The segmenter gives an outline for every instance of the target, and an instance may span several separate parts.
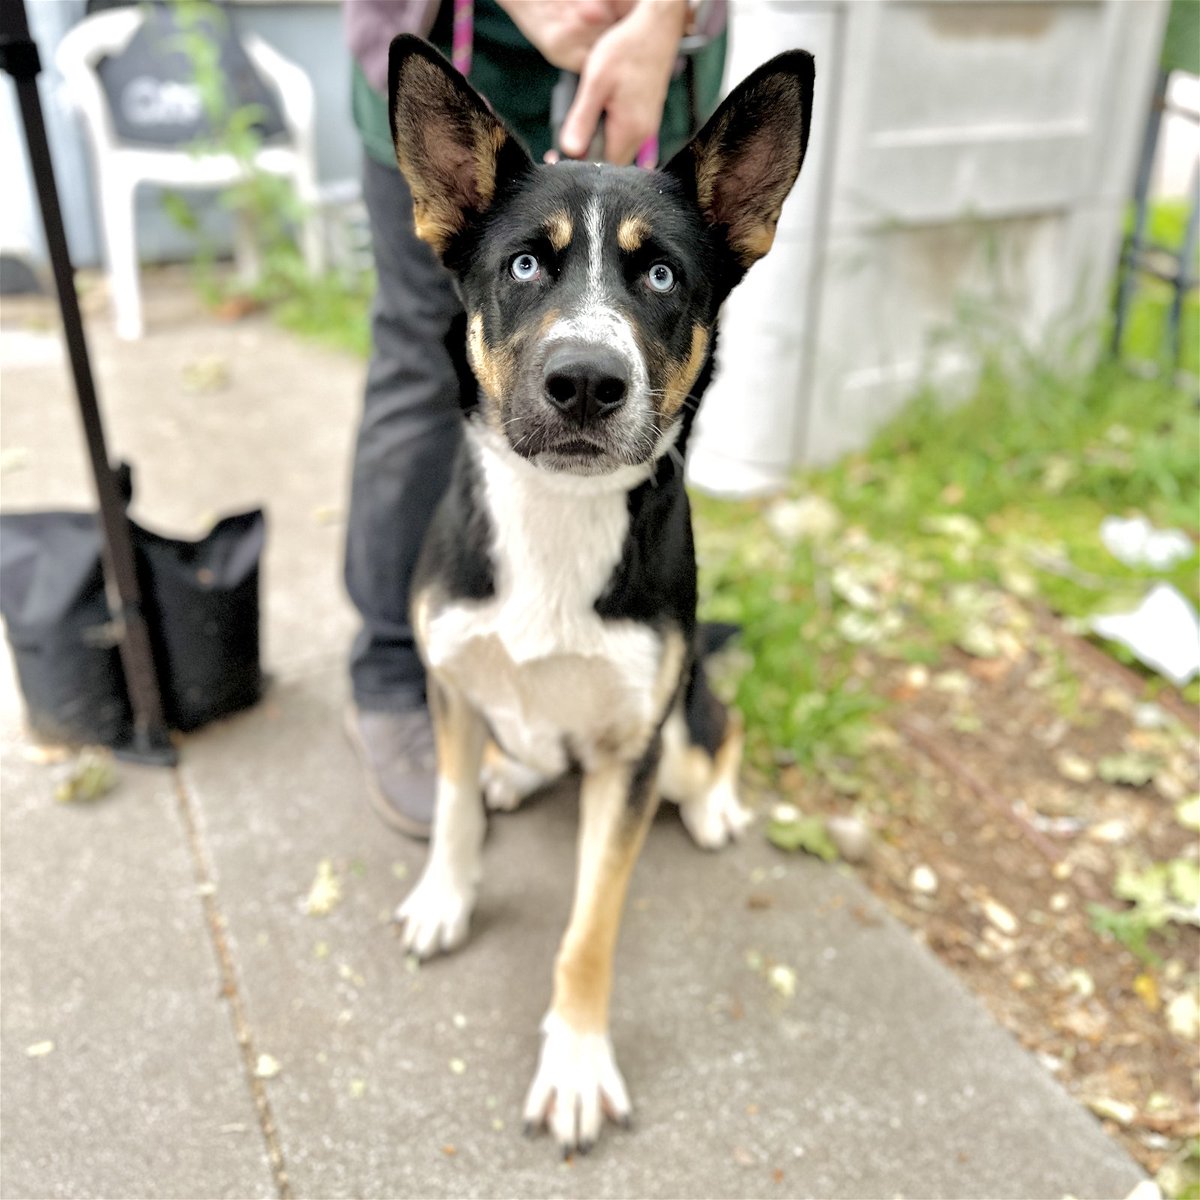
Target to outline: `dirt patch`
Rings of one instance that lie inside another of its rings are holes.
[[[990,1010],[1077,1098],[1091,1107],[1134,1157],[1175,1192],[1187,1187],[1188,1140],[1200,1134],[1200,1055],[1186,1016],[1196,994],[1200,930],[1185,919],[1163,923],[1133,949],[1099,927],[1095,905],[1127,914],[1118,878],[1156,864],[1197,861],[1197,836],[1178,819],[1179,806],[1198,791],[1197,716],[1174,692],[1149,701],[1150,684],[1040,618],[1028,647],[1004,658],[980,659],[952,650],[937,669],[905,666],[864,655],[856,665],[865,685],[898,701],[860,785],[841,790],[796,779],[799,791],[828,813],[855,811],[873,827],[873,849],[860,871],[884,903],[968,983]]]

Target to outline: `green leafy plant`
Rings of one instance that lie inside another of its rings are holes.
[[[227,25],[227,15],[206,0],[176,0],[174,12],[181,31],[175,42],[190,63],[201,102],[212,132],[195,140],[191,148],[197,154],[227,153],[238,163],[240,178],[221,192],[218,203],[248,230],[260,262],[260,277],[250,290],[255,301],[270,304],[290,296],[309,279],[293,233],[305,213],[290,181],[262,169],[256,160],[263,143],[260,128],[264,113],[258,104],[234,104],[220,63],[219,42],[211,34]],[[168,215],[198,241],[197,266],[203,292],[211,299],[219,297],[222,286],[215,281],[215,251],[202,232],[192,210],[178,194],[168,192],[163,202]]]
[[[1167,931],[1172,925],[1186,923],[1200,925],[1200,866],[1188,859],[1175,859],[1140,868],[1126,867],[1118,873],[1113,885],[1114,896],[1129,903],[1128,909],[1116,910],[1096,903],[1088,908],[1096,932],[1110,934],[1147,963],[1157,963],[1157,957],[1149,947],[1150,935]]]

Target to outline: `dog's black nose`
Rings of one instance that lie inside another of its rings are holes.
[[[608,415],[623,403],[629,384],[628,370],[624,358],[613,350],[603,347],[565,343],[553,349],[546,362],[544,370],[544,388],[549,401],[565,415],[582,423]]]

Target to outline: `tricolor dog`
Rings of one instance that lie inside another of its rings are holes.
[[[480,389],[451,483],[426,540],[413,588],[413,624],[424,660],[437,747],[438,789],[431,848],[423,876],[398,911],[406,947],[420,958],[455,948],[466,936],[481,870],[486,805],[512,808],[529,792],[570,770],[581,771],[581,823],[574,903],[557,959],[540,1058],[524,1111],[528,1129],[546,1122],[564,1153],[592,1146],[606,1114],[624,1124],[631,1106],[607,1031],[613,953],[629,878],[660,795],[677,802],[691,836],[704,848],[719,848],[748,823],[737,796],[740,727],[707,687],[697,640],[695,558],[681,458],[700,396],[710,377],[718,311],[728,293],[771,246],[780,211],[801,167],[809,130],[814,73],[811,55],[790,51],[759,68],[734,91],[695,139],[657,172],[573,162],[538,166],[461,76],[422,40],[402,35],[390,48],[391,123],[398,161],[413,194],[416,230],[453,273],[466,311],[467,350]]]

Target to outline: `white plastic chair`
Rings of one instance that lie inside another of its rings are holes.
[[[181,189],[211,189],[229,186],[245,176],[235,156],[227,153],[197,154],[185,149],[160,149],[124,144],[116,138],[108,102],[96,69],[101,58],[124,50],[146,17],[142,9],[134,7],[104,11],[85,18],[66,33],[55,52],[57,64],[83,116],[94,154],[106,256],[118,337],[137,340],[144,332],[135,229],[135,194],[138,184],[147,183]],[[253,33],[240,39],[251,61],[279,96],[289,144],[262,146],[254,161],[258,169],[291,178],[306,213],[301,232],[302,250],[309,270],[318,274],[323,268],[323,247],[316,207],[318,199],[314,145],[314,96],[311,82],[303,69],[286,59]],[[235,255],[241,275],[249,280],[258,275],[258,261],[252,234],[243,220],[235,223]]]

